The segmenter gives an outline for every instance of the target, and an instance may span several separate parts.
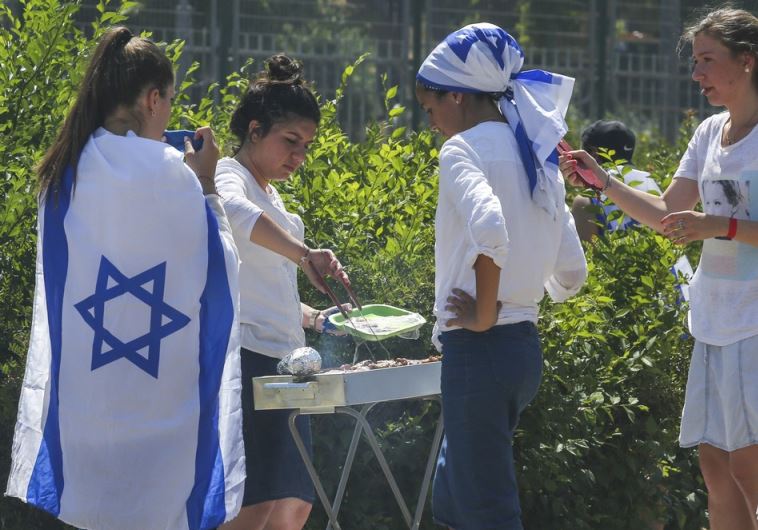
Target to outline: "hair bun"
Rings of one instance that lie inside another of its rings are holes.
[[[265,73],[267,78],[271,81],[277,83],[281,83],[302,84],[301,74],[303,69],[301,64],[297,61],[283,54],[278,54],[268,58],[265,62]]]
[[[116,26],[110,30],[111,40],[112,38],[112,43],[115,47],[120,48],[125,47],[131,40],[134,36],[131,30],[124,26]]]

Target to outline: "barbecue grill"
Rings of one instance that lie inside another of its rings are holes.
[[[442,434],[442,417],[440,412],[413,518],[382,453],[367,417],[372,408],[380,402],[409,399],[433,399],[439,401],[441,363],[437,361],[410,365],[359,371],[333,371],[312,376],[304,381],[288,375],[257,377],[253,378],[253,387],[256,410],[293,409],[289,417],[289,429],[329,519],[332,530],[342,530],[337,519],[357,448],[362,432],[371,447],[397,502],[406,523],[411,530],[418,530]],[[295,426],[295,419],[301,414],[344,414],[356,419],[355,427],[333,503],[328,498],[311,459]]]

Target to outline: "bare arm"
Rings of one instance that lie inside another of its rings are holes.
[[[482,326],[485,330],[493,326],[497,321],[498,312],[497,301],[498,294],[501,268],[496,265],[492,258],[484,255],[479,255],[474,265],[476,281],[476,297],[477,301],[476,316],[476,322]]]
[[[306,304],[301,302],[302,320],[302,327],[305,329],[316,329],[316,319],[320,316],[322,312]]]
[[[739,220],[736,234],[733,239],[737,241],[755,246],[758,246],[758,222],[752,221]]]
[[[666,215],[676,212],[692,210],[699,200],[697,181],[684,178],[675,178],[663,194],[659,197],[627,185],[622,181],[613,177],[603,170],[591,156],[584,151],[573,151],[559,157],[561,171],[565,178],[574,186],[582,185],[574,173],[575,165],[580,164],[591,169],[600,180],[609,183],[604,192],[622,211],[638,221],[659,232],[664,234],[664,227],[661,221]]]
[[[254,225],[250,235],[251,241],[291,260],[299,265],[303,265],[308,260],[323,275],[329,275],[337,279],[346,285],[350,285],[349,279],[339,262],[331,250],[325,249],[310,249],[282,228],[266,214],[262,213]],[[302,267],[303,271],[314,286],[322,292],[326,292],[323,281],[312,267]]]
[[[480,254],[477,258],[474,266],[476,281],[476,298],[472,298],[468,293],[456,288],[448,299],[449,305],[445,308],[455,313],[456,317],[447,321],[447,326],[459,326],[472,331],[485,331],[494,326],[497,321],[500,304],[497,299],[501,270],[490,257]]]
[[[214,180],[214,176],[219,153],[219,149],[216,143],[214,135],[210,127],[202,127],[197,129],[195,136],[203,139],[203,144],[204,148],[197,152],[195,151],[189,138],[185,138],[185,162],[193,171],[196,175],[201,185],[204,195],[211,195],[217,193]]]
[[[301,242],[279,226],[273,219],[265,213],[262,213],[254,225],[250,235],[250,240],[254,243],[264,247],[296,263],[300,264],[300,259],[306,255],[308,248]]]

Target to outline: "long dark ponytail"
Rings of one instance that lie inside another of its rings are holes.
[[[144,88],[157,88],[163,96],[174,80],[172,64],[163,51],[153,42],[133,35],[127,27],[117,26],[106,31],[97,44],[79,88],[77,97],[53,143],[37,167],[41,197],[59,190],[61,176],[68,165],[76,168],[81,151],[92,133],[103,124],[106,118],[119,106],[132,107]]]

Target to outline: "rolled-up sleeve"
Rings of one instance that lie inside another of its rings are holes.
[[[507,229],[500,201],[485,177],[478,156],[464,143],[453,138],[444,145],[440,153],[440,195],[447,198],[447,203],[453,205],[465,222],[466,237],[470,240],[470,249],[464,258],[463,265],[473,267],[478,255],[485,255],[491,258],[498,267],[504,268],[509,242]]]
[[[253,228],[258,219],[264,211],[248,199],[245,190],[245,182],[242,176],[232,171],[227,170],[219,173],[215,176],[216,187],[221,198],[225,212],[231,226],[235,233],[240,234],[244,234],[248,240]]]
[[[583,249],[575,227],[575,222],[567,206],[565,204],[562,216],[562,228],[561,241],[553,273],[548,279],[544,286],[551,299],[556,302],[564,301],[578,292],[587,278],[587,264]]]

